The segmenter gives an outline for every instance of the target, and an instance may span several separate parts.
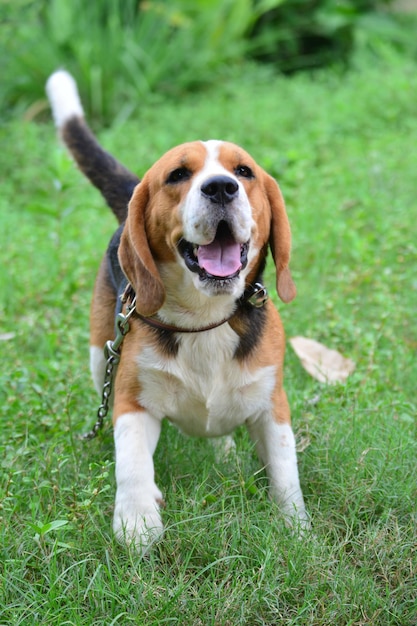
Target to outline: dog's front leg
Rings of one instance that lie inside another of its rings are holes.
[[[258,455],[264,465],[270,481],[270,495],[281,507],[285,518],[289,525],[297,527],[301,530],[309,528],[310,525],[300,485],[297,462],[295,438],[290,423],[290,414],[285,392],[282,390],[277,396],[277,402],[275,402],[275,411],[263,413],[254,420],[248,423],[248,428],[251,438],[255,443]]]
[[[145,552],[149,545],[163,534],[163,528],[159,508],[163,502],[161,493],[155,483],[154,474],[153,456],[159,437],[161,426],[160,421],[153,418],[144,410],[136,410],[131,412],[123,412],[115,421],[114,432],[116,459],[116,478],[117,486],[113,527],[116,537],[122,542],[134,545],[141,553]]]

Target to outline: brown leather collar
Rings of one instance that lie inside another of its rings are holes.
[[[218,327],[228,322],[236,315],[236,310],[228,317],[212,324],[196,328],[185,328],[165,323],[159,319],[156,315],[147,317],[135,311],[134,316],[138,318],[143,322],[155,329],[180,333],[197,333],[207,331]],[[258,282],[253,285],[249,285],[246,289],[244,293],[238,301],[238,305],[247,303],[256,308],[262,308],[268,299],[268,294],[266,288]],[[121,297],[123,303],[127,302],[130,310],[136,305],[136,295],[132,286],[128,284]]]

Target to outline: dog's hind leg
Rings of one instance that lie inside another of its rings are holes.
[[[217,463],[221,463],[226,460],[230,460],[236,452],[236,443],[231,435],[225,435],[227,436],[217,437],[210,440],[214,449],[215,457]]]
[[[110,282],[107,258],[104,257],[98,273],[94,289],[90,315],[90,367],[94,385],[100,396],[102,391],[106,362],[103,350],[107,341],[114,338],[115,311],[117,295]]]

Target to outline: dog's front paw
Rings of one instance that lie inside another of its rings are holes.
[[[310,517],[305,507],[301,491],[297,491],[291,495],[293,496],[286,499],[279,498],[276,494],[270,492],[271,497],[276,500],[278,504],[286,526],[292,531],[294,535],[302,537],[309,534],[312,529]]]
[[[306,511],[303,507],[298,510],[284,511],[284,519],[287,527],[291,529],[297,536],[304,537],[312,530],[311,521]]]
[[[132,546],[142,555],[146,553],[153,543],[161,537],[163,533],[163,527],[158,502],[162,504],[162,496],[157,498],[151,497],[140,497],[136,494],[122,494],[118,493],[116,497],[113,525],[113,529],[116,537],[119,542]]]

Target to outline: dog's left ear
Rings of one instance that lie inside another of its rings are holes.
[[[146,210],[150,200],[148,178],[145,176],[142,182],[138,184],[129,203],[128,216],[121,238],[118,254],[121,267],[136,292],[136,311],[145,316],[150,316],[156,313],[161,307],[165,299],[165,290],[151,251],[149,245],[146,229]]]
[[[292,301],[296,295],[296,287],[293,281],[289,267],[291,247],[291,233],[283,197],[279,187],[275,180],[267,174],[265,174],[265,187],[268,199],[271,209],[271,219],[270,246],[276,269],[276,286],[278,295],[283,302],[288,303]]]

